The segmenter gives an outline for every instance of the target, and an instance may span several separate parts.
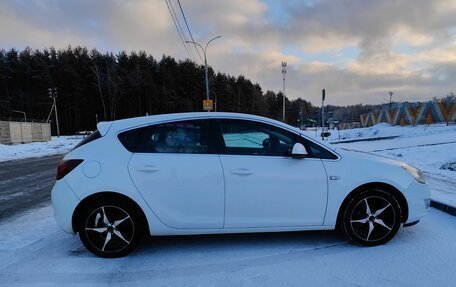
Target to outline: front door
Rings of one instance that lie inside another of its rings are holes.
[[[323,225],[327,198],[327,177],[322,161],[317,158],[294,159],[290,156],[293,145],[297,139],[295,134],[271,125],[244,120],[219,120],[220,128],[223,138],[221,160],[224,172],[226,193],[225,214],[225,228],[285,227],[312,226]]]

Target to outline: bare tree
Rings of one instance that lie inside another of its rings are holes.
[[[102,86],[100,72],[99,68],[97,64],[93,64],[95,65],[91,67],[90,68],[95,75],[97,80],[97,85],[102,104],[103,110],[104,119],[106,122],[107,116],[106,108],[105,104],[104,99],[102,92]]]
[[[108,68],[107,70],[108,92],[110,104],[110,118],[111,120],[115,120],[116,116],[117,103],[118,93],[118,84],[119,78],[117,75],[115,66],[111,64]]]

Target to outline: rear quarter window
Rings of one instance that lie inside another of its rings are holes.
[[[126,149],[131,152],[138,152],[137,148],[142,134],[146,128],[138,128],[136,129],[135,129],[123,132],[118,135],[119,140]]]
[[[97,130],[85,138],[74,147],[73,150],[78,148],[82,146],[100,138],[101,138],[101,135],[99,131]]]

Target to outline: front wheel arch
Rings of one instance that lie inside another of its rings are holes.
[[[142,219],[143,231],[149,233],[149,226],[147,218],[144,213],[142,209],[134,200],[127,196],[116,192],[109,192],[99,192],[91,195],[85,198],[78,204],[73,213],[72,220],[72,228],[74,233],[76,234],[79,232],[78,227],[78,222],[81,212],[88,206],[93,202],[101,199],[102,198],[108,198],[121,201],[126,201],[132,204],[132,205],[136,210]]]
[[[408,218],[408,205],[406,200],[404,196],[398,189],[391,185],[386,183],[380,182],[374,182],[365,184],[359,186],[353,190],[346,196],[339,209],[337,217],[336,228],[339,228],[344,211],[349,202],[352,197],[361,192],[366,190],[373,189],[381,189],[395,197],[399,204],[402,211],[402,222],[405,223]]]

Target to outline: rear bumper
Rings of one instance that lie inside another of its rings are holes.
[[[409,225],[418,221],[423,217],[429,213],[430,209],[430,192],[429,188],[427,184],[423,184],[413,181],[404,193],[407,200],[409,213],[407,221],[404,224]]]
[[[68,233],[74,234],[72,223],[72,219],[73,213],[80,201],[76,196],[67,183],[64,179],[57,180],[51,192],[51,199],[54,212],[54,216],[57,223],[61,229]]]

